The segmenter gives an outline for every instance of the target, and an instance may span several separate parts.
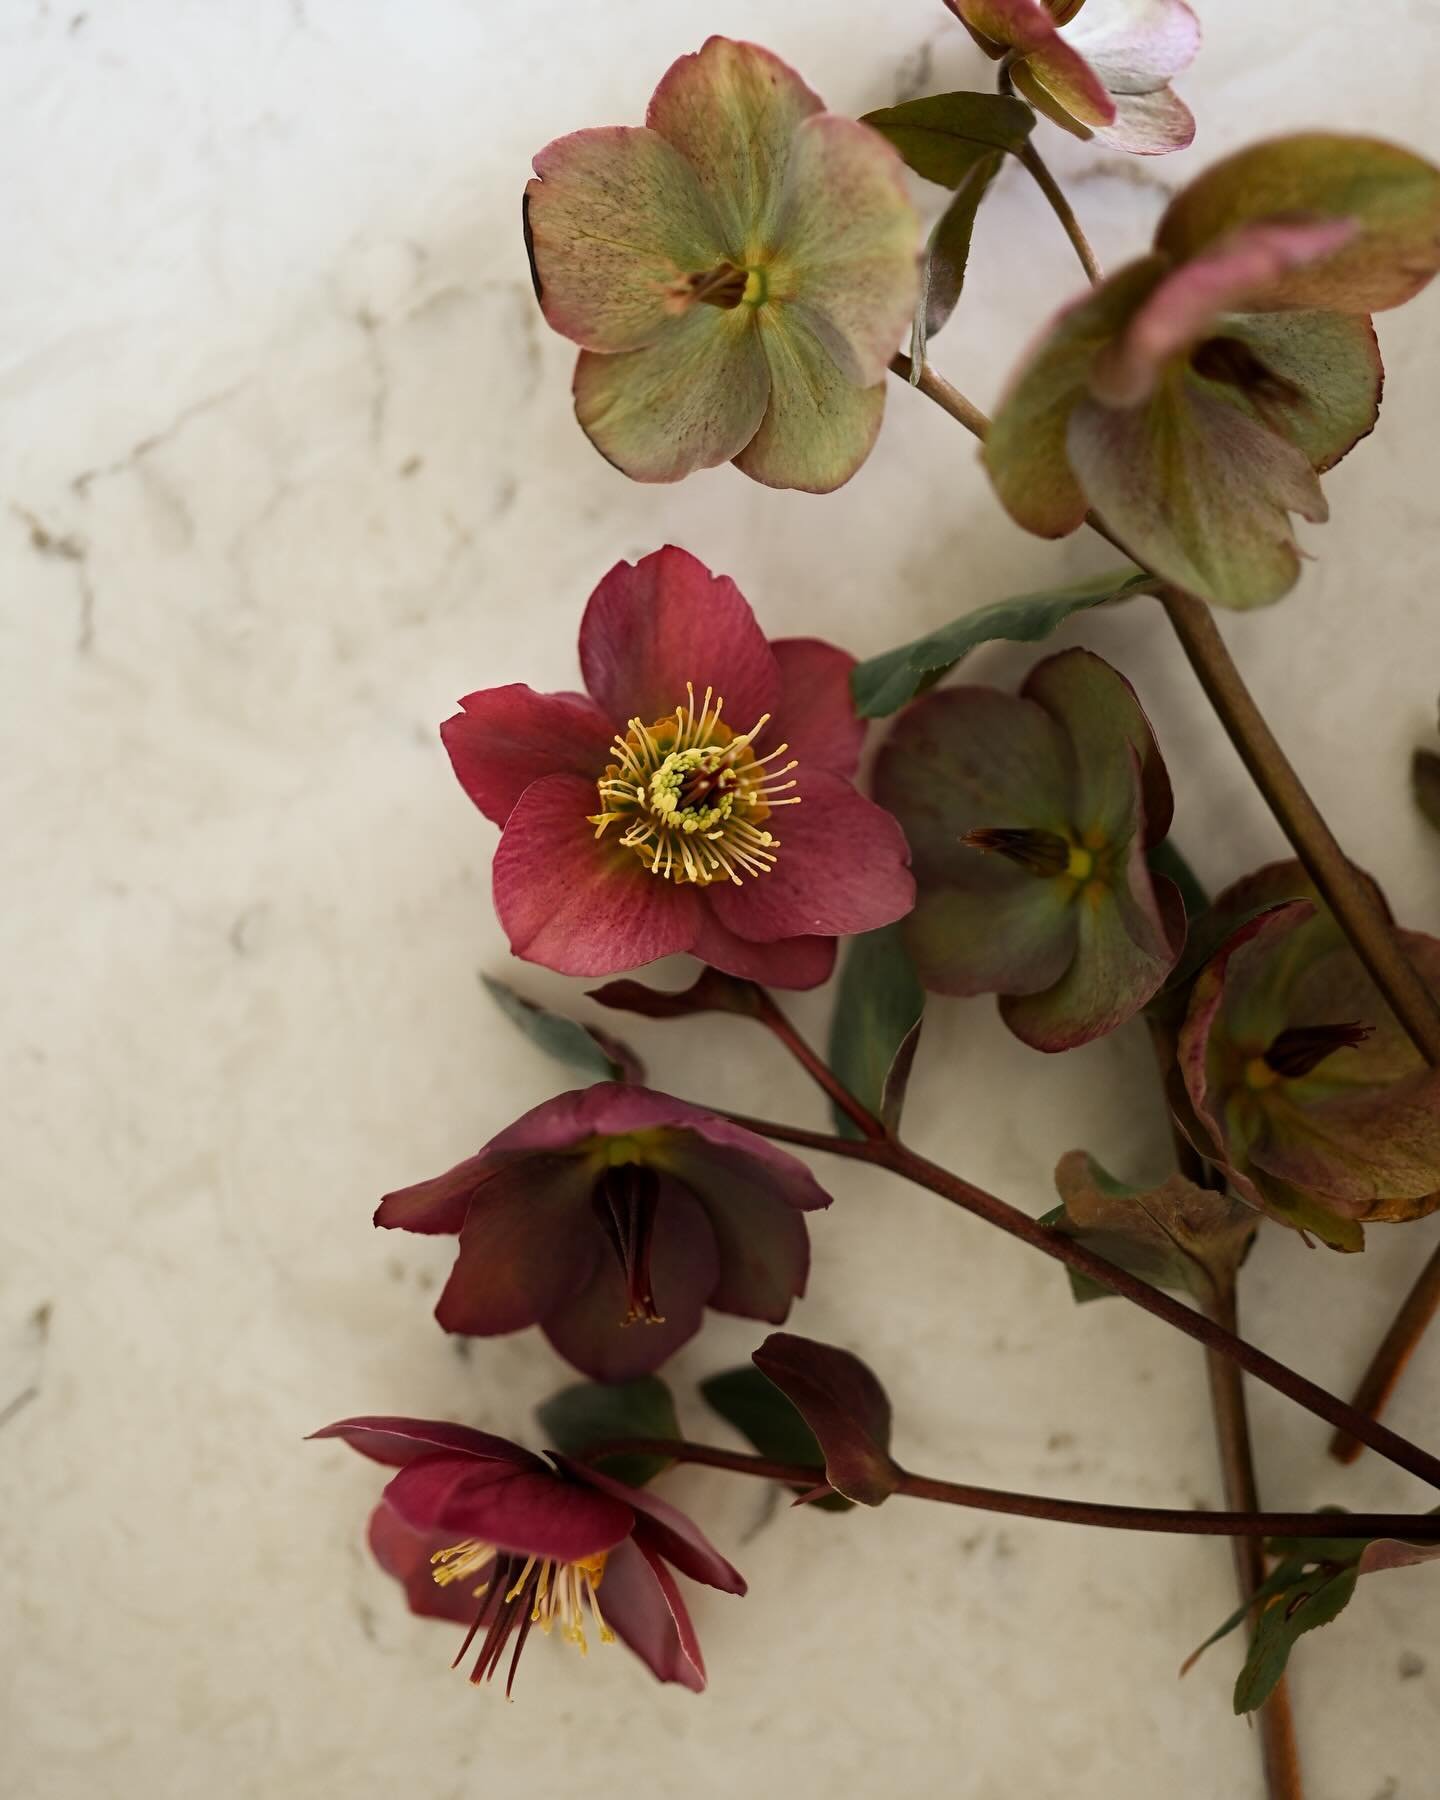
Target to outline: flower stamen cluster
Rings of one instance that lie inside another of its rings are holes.
[[[708,685],[697,709],[693,683],[686,682],[687,702],[651,726],[632,716],[625,737],[616,736],[611,748],[615,758],[597,785],[602,811],[588,817],[599,839],[613,823],[627,826],[619,842],[636,852],[652,873],[678,883],[704,885],[724,879],[739,887],[745,877],[766,874],[775,865],[780,843],[763,824],[774,807],[800,803],[792,773],[799,765],[797,759],[769,768],[790,747],[785,742],[761,758],[754,755],[753,744],[772,716],[765,712],[747,732],[735,735],[721,719],[723,701]]]
[[[443,1588],[489,1568],[491,1575],[474,1589],[474,1596],[483,1602],[469,1636],[456,1659],[459,1663],[483,1623],[489,1626],[471,1681],[479,1685],[491,1676],[517,1622],[523,1630],[512,1661],[518,1661],[519,1651],[529,1627],[538,1624],[547,1637],[558,1622],[562,1639],[587,1656],[586,1613],[590,1615],[602,1644],[614,1643],[616,1634],[603,1618],[598,1597],[608,1558],[606,1551],[572,1562],[530,1554],[526,1559],[479,1540],[467,1539],[431,1554],[432,1580]]]

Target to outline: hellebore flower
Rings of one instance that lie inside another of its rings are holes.
[[[1059,314],[1029,353],[1002,400],[983,455],[999,497],[1016,522],[1044,537],[1076,530],[1092,506],[1135,557],[1169,580],[1220,605],[1243,608],[1271,603],[1295,584],[1300,562],[1289,514],[1323,522],[1328,510],[1318,479],[1374,427],[1384,374],[1369,313],[1402,304],[1425,286],[1440,265],[1440,169],[1380,140],[1317,133],[1272,140],[1225,159],[1176,196],[1159,222],[1152,254],[1128,265]]]
[[[997,59],[1010,55],[1009,75],[1015,89],[1045,117],[1083,140],[1093,137],[1110,146],[1138,154],[1158,154],[1184,148],[1194,139],[1195,118],[1167,84],[1193,61],[1200,44],[1200,24],[1185,0],[1088,0],[1027,0],[944,0],[988,56]]]
[[[618,563],[591,596],[580,627],[580,659],[589,695],[541,695],[519,684],[469,694],[441,732],[460,783],[481,811],[504,829],[493,867],[495,907],[515,955],[568,974],[605,976],[686,951],[729,974],[787,987],[813,987],[830,975],[837,936],[867,931],[898,919],[914,901],[906,847],[896,822],[852,787],[863,734],[848,687],[853,658],[815,639],[766,640],[740,590],[679,549],[665,548],[634,564]]]
[[[469,1624],[456,1664],[484,1632],[470,1680],[478,1685],[492,1678],[513,1638],[505,1692],[510,1693],[521,1653],[534,1624],[547,1634],[558,1624],[563,1638],[587,1653],[587,1625],[593,1625],[602,1644],[623,1640],[660,1679],[703,1691],[706,1676],[699,1643],[671,1568],[724,1592],[743,1595],[747,1584],[682,1512],[555,1452],[548,1461],[506,1440],[462,1425],[396,1417],[361,1417],[335,1423],[313,1434],[316,1439],[338,1437],[370,1459],[398,1469],[371,1517],[368,1540],[379,1564],[404,1585],[412,1612]]]
[[[581,346],[574,382],[576,417],[600,453],[633,479],[662,483],[729,461],[764,485],[827,493],[851,478],[872,448],[883,413],[886,366],[909,327],[918,290],[920,219],[905,190],[902,162],[881,136],[863,124],[833,115],[788,65],[756,46],[712,36],[697,54],[681,57],[666,73],[650,102],[644,127],[586,129],[555,140],[537,155],[525,200],[526,232],[537,296],[549,325]]]
[[[1132,1016],[1156,992],[1177,960],[1185,935],[1183,902],[1172,882],[1149,871],[1145,854],[1168,830],[1172,807],[1168,779],[1153,734],[1128,682],[1099,657],[1077,648],[1039,662],[1015,697],[983,686],[936,690],[902,713],[876,762],[875,793],[899,818],[912,845],[920,897],[903,930],[918,976],[930,991],[965,996],[995,991],[1004,1023],[1025,1042],[1046,1052],[1068,1049],[1110,1031]]]
[[[1224,1169],[1238,1194],[1282,1221],[1347,1251],[1363,1248],[1363,1221],[1410,1221],[1440,1206],[1440,1073],[1427,1067],[1297,862],[1270,865],[1233,886],[1214,903],[1217,916],[1237,926],[1195,982],[1177,1052],[1185,1092],[1176,1095],[1178,1116],[1197,1148]],[[1440,993],[1440,940],[1407,930],[1398,934],[1423,980]]]
[[[828,1206],[830,1199],[799,1160],[735,1124],[682,1101],[630,1084],[601,1083],[545,1101],[499,1134],[476,1155],[437,1178],[385,1196],[375,1216],[376,1225],[459,1237],[457,1260],[435,1309],[445,1330],[479,1336],[506,1334],[538,1323],[560,1355],[597,1381],[626,1381],[651,1372],[699,1329],[704,1308],[779,1323],[805,1287],[810,1257],[803,1212]]]

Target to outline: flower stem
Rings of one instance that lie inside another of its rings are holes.
[[[1069,239],[1091,284],[1098,285],[1104,279],[1101,267],[1070,203],[1031,141],[1019,154],[1019,159],[1033,177]]]
[[[762,1136],[879,1166],[931,1191],[1113,1291],[1201,1343],[1235,1361],[1240,1367],[1335,1427],[1347,1430],[1391,1461],[1435,1487],[1440,1487],[1440,1459],[1359,1411],[1253,1345],[1070,1238],[1049,1229],[1029,1215],[892,1139],[859,1142],[739,1114],[722,1114]]]
[[[1440,1248],[1436,1248],[1401,1305],[1355,1392],[1352,1404],[1367,1416],[1379,1416],[1392,1396],[1413,1353],[1440,1306]],[[1348,1432],[1338,1431],[1331,1441],[1330,1452],[1340,1463],[1353,1463],[1361,1454],[1365,1446]]]
[[[1009,1515],[1106,1528],[1171,1534],[1260,1539],[1269,1536],[1333,1539],[1337,1528],[1334,1514],[1310,1512],[1215,1511],[1122,1506],[1009,1491],[943,1480],[900,1470],[896,1492],[902,1496]],[[809,1489],[828,1486],[823,1467],[785,1462],[690,1441],[661,1438],[608,1439],[586,1447],[580,1459],[590,1464],[620,1455],[664,1457],[676,1462],[705,1466]],[[1346,1537],[1398,1537],[1412,1541],[1440,1541],[1440,1514],[1345,1514]]]
[[[1165,583],[1157,591],[1185,655],[1258,790],[1399,1022],[1430,1065],[1440,1067],[1440,1006],[1415,971],[1377,895],[1347,857],[1289,761],[1248,690],[1206,603]],[[1440,1253],[1437,1249],[1411,1289],[1355,1391],[1354,1411],[1379,1413],[1390,1398],[1413,1351],[1440,1306]],[[961,394],[928,367],[917,386],[982,441],[990,421]],[[1331,1443],[1332,1455],[1353,1462],[1364,1448],[1356,1433],[1341,1431]],[[1147,566],[1092,512],[1086,523],[1143,567]],[[908,378],[909,358],[897,357],[890,366]]]
[[[887,1135],[885,1126],[844,1086],[825,1062],[801,1036],[767,991],[757,985],[754,989],[758,1018],[785,1047],[805,1071],[866,1138],[882,1138]]]

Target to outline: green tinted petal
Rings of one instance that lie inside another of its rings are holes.
[[[1070,306],[1054,320],[1030,352],[1002,398],[984,448],[983,459],[1002,504],[1019,525],[1042,536],[1057,537],[1079,528],[1087,509],[1086,495],[1072,468],[1066,439],[1072,412],[1085,396],[1096,355],[1114,338],[1165,273],[1165,260],[1153,257],[1131,265]]]
[[[827,347],[844,376],[863,387],[882,381],[889,361],[909,328],[918,296],[921,222],[906,190],[902,160],[880,134],[855,121],[824,114],[805,122],[796,133],[776,235],[777,250],[766,272],[773,303],[798,316]]]
[[[823,103],[787,64],[758,46],[713,35],[696,54],[681,57],[660,81],[647,110],[647,125],[669,142],[691,165],[722,224],[728,253],[733,261],[747,266],[774,247],[782,192],[796,130],[802,120],[823,110]]]
[[[1243,609],[1270,603],[1288,591],[1298,576],[1299,557],[1288,515],[1293,511],[1319,523],[1329,511],[1309,461],[1295,446],[1228,401],[1219,385],[1176,370],[1146,404],[1121,411],[1086,398],[1071,412],[1067,437],[1070,462],[1087,495],[1132,555],[1181,587],[1221,605]]]
[[[1238,152],[1206,171],[1171,202],[1157,229],[1155,247],[1182,261],[1249,221],[1285,215],[1355,219],[1361,231],[1333,256],[1284,276],[1267,299],[1267,308],[1320,308],[1350,312],[1373,312],[1403,303],[1424,287],[1440,266],[1440,169],[1409,151],[1375,138],[1316,132],[1269,140]]]
[[[1082,835],[1093,830],[1116,844],[1129,841],[1141,823],[1141,799],[1131,755],[1138,760],[1144,783],[1143,809],[1147,843],[1159,842],[1169,828],[1173,806],[1168,778],[1150,725],[1129,682],[1101,658],[1079,648],[1045,659],[1030,672],[1020,693],[1043,707],[1059,724],[1074,747],[1075,785],[1070,825]]]
[[[1070,965],[1075,954],[1077,928],[1074,884],[1061,879],[1034,876],[999,857],[969,851],[975,866],[966,884],[922,887],[914,912],[904,921],[905,941],[923,985],[931,991],[961,997],[986,993],[1029,994],[1052,988]]]
[[[742,309],[727,313],[704,305],[675,320],[661,340],[648,348],[622,355],[601,356],[582,351],[575,373],[575,407],[578,420],[601,454],[632,479],[663,483],[733,459],[753,437],[765,411],[770,381],[752,318]]]
[[[746,475],[768,486],[825,494],[844,484],[865,461],[878,434],[885,403],[885,383],[860,388],[843,375],[828,350],[800,319],[788,316],[788,309],[768,305],[758,310],[759,341],[770,370],[770,400],[758,430],[734,462]]]
[[[1330,469],[1373,429],[1378,417],[1384,372],[1374,327],[1368,315],[1297,311],[1232,315],[1216,326],[1218,336],[1240,340],[1282,385],[1275,391],[1266,390],[1260,397],[1240,396],[1259,420],[1281,426],[1286,436],[1304,452],[1319,473]]]
[[[712,269],[722,254],[720,222],[687,162],[656,133],[644,129],[606,128],[576,132],[551,143],[533,161],[538,178],[526,186],[526,217],[536,282],[545,316],[553,328],[590,350],[608,353],[634,350],[655,341],[671,322],[674,306],[666,307],[667,290],[687,275]]]

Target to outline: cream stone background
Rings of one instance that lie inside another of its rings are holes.
[[[661,1691],[625,1653],[529,1652],[513,1708],[447,1673],[452,1635],[409,1616],[361,1547],[379,1472],[305,1432],[363,1410],[460,1416],[515,1435],[567,1372],[538,1337],[451,1343],[428,1316],[449,1246],[371,1232],[375,1196],[443,1166],[568,1081],[489,1008],[478,970],[584,1011],[579,985],[510,964],[487,899],[493,832],[453,784],[435,729],[462,691],[508,680],[571,686],[579,607],[609,564],[674,539],[738,579],[772,632],[817,631],[871,653],[982,602],[1106,565],[1103,545],[1029,540],[997,513],[964,434],[897,383],[875,457],[836,498],[770,493],[723,469],[666,490],[633,487],[594,456],[569,417],[570,348],[545,331],[531,302],[517,224],[529,154],[579,124],[636,121],[662,69],[714,30],[767,42],[845,112],[988,78],[939,0],[768,5],[758,0],[6,0],[0,8],[0,174],[7,244],[0,298],[0,533],[6,882],[0,1221],[0,1792],[17,1800],[515,1796],[944,1793],[960,1800],[1258,1797],[1254,1734],[1229,1714],[1230,1643],[1177,1683],[1177,1663],[1233,1603],[1223,1544],[1081,1533],[903,1503],[839,1519],[788,1515],[757,1485],[688,1470],[668,1482],[751,1578],[748,1600],[696,1593],[711,1692]],[[827,1165],[836,1205],[814,1222],[815,1276],[794,1326],[862,1349],[895,1395],[900,1455],[921,1470],[1080,1496],[1172,1505],[1220,1503],[1199,1353],[1121,1303],[1076,1310],[1058,1270],[915,1191]],[[1440,688],[1436,296],[1381,322],[1390,381],[1381,428],[1328,482],[1335,522],[1303,534],[1318,558],[1283,606],[1222,624],[1245,673],[1344,840],[1412,923],[1440,929],[1440,849],[1411,811],[1405,773]],[[1257,131],[1324,123],[1439,147],[1432,0],[1205,0],[1206,50],[1181,87],[1200,117],[1200,148],[1159,164],[1088,151],[1040,128],[1107,262],[1137,251],[1170,186]],[[1058,1154],[1083,1143],[1122,1173],[1160,1172],[1167,1147],[1138,1028],[1055,1063],[1022,1048],[983,1002],[934,1009],[913,1093],[916,1142],[1037,1213]],[[1426,1800],[1437,1792],[1440,1572],[1367,1581],[1342,1623],[1303,1642],[1294,1682],[1313,1800]],[[1177,841],[1215,884],[1281,849],[1155,609],[1139,604],[1062,633],[1117,660],[1151,709],[1178,788]],[[1347,1261],[1270,1233],[1244,1278],[1249,1330],[1272,1351],[1344,1389],[1440,1227],[1376,1230],[1367,1256]],[[971,284],[935,360],[982,404],[1077,268],[1023,172],[1008,170],[981,217]],[[629,1032],[681,1095],[821,1122],[819,1103],[765,1039],[723,1019]],[[1262,1389],[1253,1398],[1263,1483],[1275,1505],[1426,1506],[1433,1495],[1374,1459],[1339,1472],[1313,1419]],[[743,1359],[761,1330],[719,1320],[672,1367],[690,1428],[729,1441],[692,1401],[695,1378]],[[1440,1332],[1395,1404],[1396,1426],[1433,1442]],[[974,676],[1010,683],[1034,657],[1001,647],[975,657]],[[804,1026],[823,1033],[825,996],[795,1002]]]

